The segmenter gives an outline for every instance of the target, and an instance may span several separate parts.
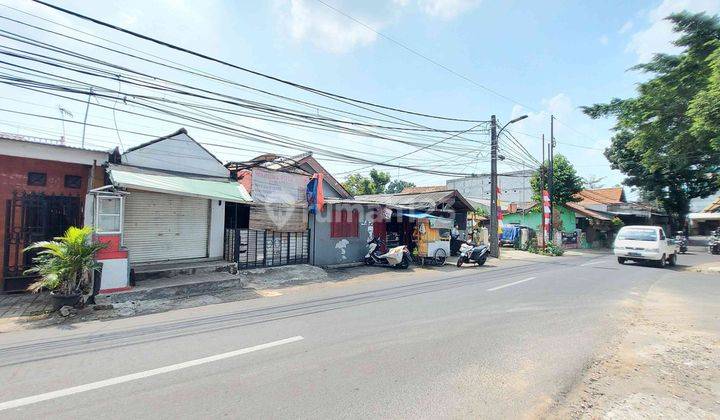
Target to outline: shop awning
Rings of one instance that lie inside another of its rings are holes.
[[[433,215],[426,213],[403,213],[402,215],[406,217],[412,218],[425,219],[423,218],[432,219],[442,219],[441,217]]]
[[[146,191],[211,199],[242,203],[252,202],[252,198],[243,186],[236,182],[226,181],[219,179],[206,179],[167,173],[146,171],[135,168],[125,168],[112,165],[108,171],[111,181],[116,187],[131,188]]]
[[[434,228],[444,228],[451,229],[454,225],[454,220],[449,218],[440,217],[426,213],[403,213],[403,216],[411,218],[424,219],[428,219],[430,222],[430,226]]]

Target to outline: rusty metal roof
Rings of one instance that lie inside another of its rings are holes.
[[[454,206],[458,203],[462,210],[472,211],[474,208],[457,190],[450,190],[419,193],[403,194],[405,193],[395,194],[361,195],[354,198],[365,202],[372,202],[392,206],[398,206],[416,209],[422,209],[435,208],[438,204],[449,203]]]

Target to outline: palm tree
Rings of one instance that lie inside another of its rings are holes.
[[[28,246],[24,251],[40,249],[41,250],[33,260],[34,266],[24,272],[28,274],[39,274],[40,278],[28,287],[27,291],[38,292],[43,289],[48,289],[59,295],[75,295],[81,293],[84,286],[89,284],[90,273],[101,266],[95,261],[95,253],[104,248],[105,244],[90,241],[89,238],[92,233],[92,227],[69,227],[62,237],[57,237],[52,241],[40,241]]]

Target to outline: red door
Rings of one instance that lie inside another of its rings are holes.
[[[386,236],[386,223],[383,215],[380,209],[375,210],[373,225],[373,236],[377,237],[383,241],[383,244],[381,248],[381,252],[387,252],[387,248],[385,244],[387,239]]]

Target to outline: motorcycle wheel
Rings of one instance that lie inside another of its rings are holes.
[[[366,265],[370,265],[371,266],[375,264],[375,263],[374,259],[370,257],[366,257],[364,261]]]
[[[457,261],[456,266],[459,267],[457,268],[462,267],[462,266],[464,262],[464,257],[459,257]]]
[[[406,255],[404,255],[399,265],[397,266],[401,269],[406,269],[408,268],[410,264],[410,260],[408,256]]]
[[[477,261],[477,265],[480,266],[484,265],[487,260],[487,256],[485,255],[484,255]]]

